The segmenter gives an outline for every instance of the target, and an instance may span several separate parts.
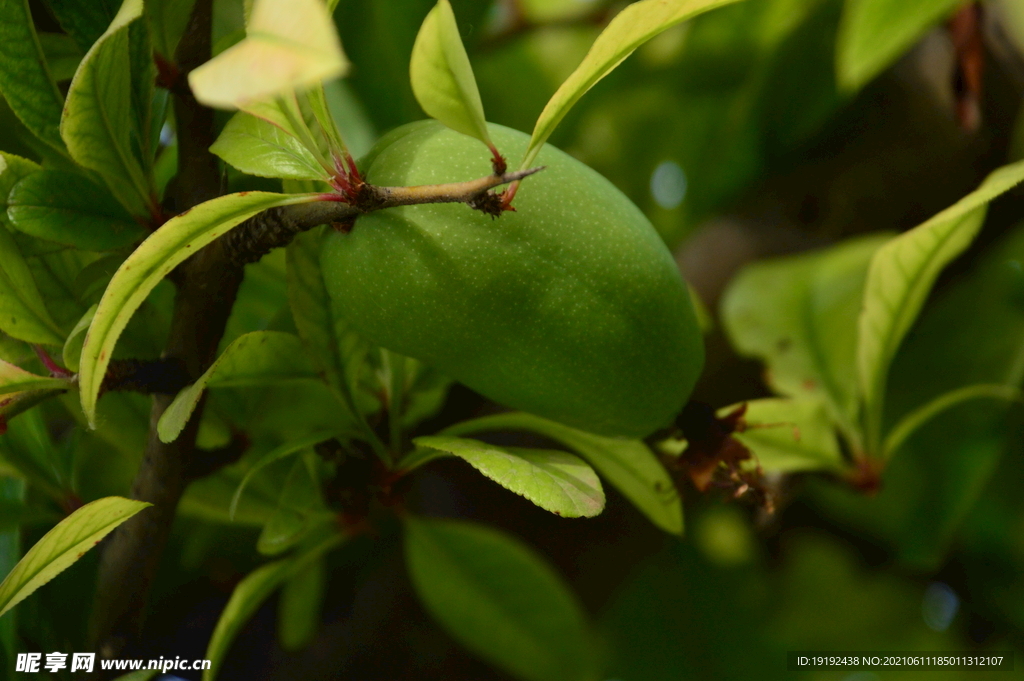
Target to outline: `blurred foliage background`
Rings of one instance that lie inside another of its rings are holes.
[[[441,462],[418,479],[414,495],[423,511],[488,521],[522,537],[549,557],[572,584],[599,627],[608,652],[608,678],[625,681],[774,678],[868,681],[917,678],[913,672],[787,672],[786,650],[1007,650],[1024,651],[1024,409],[981,403],[962,404],[915,435],[872,496],[817,474],[772,480],[781,498],[775,514],[685,488],[687,532],[682,540],[661,534],[611,489],[606,513],[590,521],[565,521],[549,515],[453,462]],[[724,290],[740,268],[754,260],[826,246],[854,234],[908,229],[970,192],[990,170],[1024,155],[1024,11],[1019,0],[950,3],[859,83],[840,82],[835,64],[846,2],[841,0],[745,0],[670,30],[639,50],[579,103],[550,140],[611,179],[645,212],[675,252],[684,273],[714,317]],[[468,655],[422,613],[404,574],[398,533],[384,528],[376,538],[360,537],[327,560],[320,628],[302,650],[287,651],[277,637],[278,603],[263,607],[236,643],[221,679],[504,679]],[[892,419],[948,387],[1024,376],[1024,198],[1019,190],[995,202],[978,243],[947,271],[896,359],[890,398]],[[525,131],[620,3],[598,0],[452,0],[490,120]],[[146,642],[153,654],[199,657],[234,583],[260,561],[252,546],[277,497],[271,480],[262,506],[256,480],[235,524],[226,523],[223,503],[238,481],[227,471],[195,484],[187,495],[155,594]],[[332,109],[357,155],[391,127],[424,117],[408,85],[411,44],[432,0],[342,0],[334,16],[354,71],[346,81],[329,86]],[[81,498],[126,493],[145,436],[147,398],[121,393],[106,396],[100,430],[62,437],[81,417],[72,398],[13,420],[0,449],[30,466],[62,451],[67,470],[40,471],[40,480],[73,478]],[[212,409],[279,435],[305,433],[332,417],[325,398],[297,388],[218,392]],[[36,617],[31,612],[87,610],[96,556],[89,556],[24,604],[20,627],[45,651],[82,638],[85,619]],[[758,363],[737,357],[717,324],[708,335],[709,360],[695,398],[719,406],[769,394]],[[277,328],[284,305],[282,252],[250,268],[224,343],[253,328]],[[157,353],[168,321],[152,303],[133,321],[136,356]],[[220,50],[238,40],[242,25],[242,0],[217,0],[214,37]],[[435,425],[489,411],[482,398],[456,386]],[[971,47],[959,46],[954,14],[981,8]],[[0,115],[3,148],[30,154],[8,109]],[[227,442],[227,427],[210,417],[200,438],[207,447]],[[970,59],[983,63],[980,89],[963,74]],[[0,562],[9,561],[14,532],[0,533]],[[931,679],[970,679],[978,672],[929,672]],[[273,183],[231,175],[233,190]],[[78,319],[82,309],[52,310],[59,322]],[[4,479],[6,498],[17,498],[19,481]],[[59,272],[50,272],[53,287],[69,285]],[[44,27],[47,9],[32,5]],[[111,464],[111,446],[123,459]]]

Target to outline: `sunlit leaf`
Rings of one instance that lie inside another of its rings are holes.
[[[965,0],[846,0],[838,36],[837,53],[837,70],[839,83],[846,89],[853,90],[860,88],[896,60],[918,40],[928,29],[950,14],[959,5],[964,4]]]
[[[544,435],[576,451],[656,525],[667,532],[680,535],[683,530],[683,514],[679,493],[664,467],[642,441],[599,436],[525,413],[508,413],[466,421],[447,428],[442,434],[455,435],[501,430],[526,430]]]
[[[323,180],[327,178],[327,174],[308,150],[299,140],[272,123],[244,112],[239,112],[232,117],[210,150],[226,162],[245,173],[258,176],[294,179]]]
[[[591,517],[599,514],[604,508],[605,497],[596,473],[583,461],[573,455],[561,451],[510,447],[499,447],[476,440],[452,437],[426,436],[413,440],[417,446],[435,449],[460,457],[487,477],[513,492],[522,496],[544,509],[563,517]]]
[[[60,122],[64,99],[54,82],[46,63],[44,54],[34,28],[28,0],[1,0],[0,5],[0,63],[4,64],[0,72],[0,93],[26,128],[48,145],[62,154],[66,153],[59,131]]]
[[[587,681],[596,678],[587,622],[573,595],[554,571],[526,545],[494,529],[462,521],[439,520],[410,517],[406,520],[406,559],[411,579],[418,595],[428,611],[460,642],[477,655],[514,676],[527,681]]]
[[[148,233],[104,188],[98,186],[82,175],[62,171],[44,170],[29,175],[15,185],[8,198],[8,217],[15,228],[34,237],[86,250],[98,251],[119,249],[141,239]]]
[[[343,74],[348,65],[335,30],[333,21],[322,0],[257,0],[253,8],[246,38],[189,74],[189,83],[198,100],[207,105],[222,108],[239,108],[251,102],[267,99],[295,88],[301,88]]]
[[[880,445],[884,397],[889,367],[902,340],[916,319],[939,273],[972,242],[984,222],[988,203],[1024,180],[1024,161],[997,169],[973,192],[919,226],[893,239],[877,251],[871,261],[858,325],[857,356],[858,378],[864,404],[868,442],[874,448]]]
[[[142,15],[142,0],[126,0],[106,31],[87,53],[72,81],[60,125],[60,132],[72,157],[81,165],[98,173],[121,204],[134,216],[148,216],[156,196],[132,142],[133,117],[131,72],[128,67],[130,50],[129,26]]]
[[[413,91],[419,103],[426,113],[456,131],[476,138],[493,147],[488,132],[482,103],[470,62],[459,33],[454,13],[448,0],[439,0],[423,22],[414,44],[410,66],[410,76]]]
[[[261,604],[282,584],[320,558],[323,554],[343,541],[342,535],[335,535],[325,540],[312,549],[298,557],[284,559],[261,566],[245,577],[235,588],[216,626],[205,653],[205,658],[211,660],[211,667],[203,672],[202,681],[213,681],[236,635]]]
[[[707,11],[737,1],[733,0],[642,0],[628,6],[613,19],[595,41],[583,61],[558,89],[539,116],[521,166],[525,168],[530,166],[555,128],[577,101],[591,88],[609,73],[641,45],[665,30]]]
[[[86,312],[72,330],[65,341],[62,352],[62,357],[65,367],[72,371],[77,372],[79,367],[82,346],[84,342],[86,333],[91,323],[97,309],[98,305],[93,305]]]
[[[0,360],[0,396],[23,391],[55,389],[65,390],[72,386],[68,379],[38,376],[4,360]]]
[[[156,285],[181,262],[250,217],[268,208],[310,201],[309,195],[285,195],[260,192],[249,192],[224,196],[199,205],[167,222],[140,245],[115,273],[100,302],[83,346],[80,367],[80,386],[83,410],[91,424],[95,425],[96,400],[115,344],[132,316]]]
[[[86,504],[62,521],[39,540],[22,558],[0,586],[0,616],[12,608],[74,563],[111,531],[150,504],[118,497],[108,497]]]
[[[304,353],[304,348],[299,338],[291,334],[273,331],[257,331],[242,336],[229,345],[220,356],[196,382],[181,391],[163,414],[158,424],[159,437],[166,443],[176,439],[192,414],[206,387],[228,387],[269,384],[316,377]]]

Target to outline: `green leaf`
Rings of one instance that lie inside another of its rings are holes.
[[[846,0],[838,34],[836,67],[839,84],[847,90],[859,89],[907,51],[928,29],[952,13],[957,6],[964,4],[965,0]]]
[[[348,66],[335,30],[334,23],[322,0],[258,0],[254,6],[248,28],[247,37],[189,74],[189,83],[197,99],[208,106],[231,109],[240,108],[252,102],[268,99],[296,88],[306,87],[343,74]]]
[[[253,215],[273,207],[308,202],[311,197],[307,195],[285,195],[260,192],[242,192],[213,199],[171,219],[144,241],[125,261],[114,275],[101,300],[83,346],[80,367],[80,386],[83,410],[91,425],[95,427],[96,400],[115,344],[134,313],[160,281],[185,259]]]
[[[28,0],[0,0],[0,63],[4,64],[0,72],[0,93],[25,127],[41,140],[62,154],[66,153],[59,129],[64,100],[51,75],[33,25]]]
[[[369,344],[349,326],[342,315],[333,313],[331,300],[326,291],[320,265],[320,245],[325,235],[325,228],[321,227],[297,236],[287,248],[287,282],[289,303],[298,333],[309,349],[312,361],[317,370],[325,376],[329,384],[342,396],[354,419],[359,418],[360,407],[355,398],[360,369],[369,350]]]
[[[681,500],[678,491],[664,467],[642,441],[604,437],[571,428],[558,423],[523,413],[508,413],[466,421],[445,429],[444,435],[455,435],[498,430],[526,430],[544,435],[576,451],[656,525],[667,532],[680,535],[684,529]]]
[[[86,333],[91,323],[96,311],[98,304],[94,304],[87,310],[73,328],[65,341],[62,352],[62,357],[65,367],[71,371],[77,372],[79,368],[82,347],[85,339]]]
[[[637,48],[665,30],[705,12],[737,0],[642,0],[626,7],[614,18],[594,42],[584,60],[552,96],[538,118],[521,167],[526,168],[530,166],[553,131],[576,102],[598,82],[611,72]]]
[[[9,196],[7,215],[13,227],[28,235],[85,250],[98,251],[119,249],[142,239],[149,231],[133,219],[105,188],[100,187],[82,175],[63,171],[43,170],[26,177],[15,185]]]
[[[288,442],[269,451],[252,465],[238,484],[231,499],[229,507],[229,516],[232,520],[235,516],[244,491],[251,480],[256,474],[271,464],[304,451],[312,449],[316,444],[332,438],[335,434],[330,432],[319,432]]]
[[[830,415],[854,442],[860,437],[857,425],[858,394],[856,368],[856,326],[863,299],[863,290],[870,258],[890,238],[887,234],[854,238],[823,250],[756,263],[745,268],[732,282],[722,298],[721,317],[731,343],[740,354],[761,359],[766,365],[766,380],[774,391],[785,396],[801,399],[816,399],[826,403]]]
[[[877,251],[871,261],[858,325],[857,356],[858,378],[864,406],[868,445],[874,451],[880,446],[884,398],[889,367],[904,337],[916,319],[939,273],[972,242],[984,222],[988,203],[1024,180],[1024,160],[996,170],[973,192],[927,221],[893,239]]]
[[[0,151],[0,223],[6,224],[7,220],[6,210],[7,206],[7,200],[11,190],[16,184],[29,175],[41,169],[39,165],[29,160],[16,155]]]
[[[299,140],[272,123],[244,112],[239,112],[232,117],[210,150],[226,162],[245,173],[263,177],[275,177],[293,179],[324,180],[329,177],[313,156]]]
[[[535,552],[519,541],[494,529],[462,521],[439,520],[409,517],[406,522],[406,560],[412,582],[426,609],[467,649],[511,675],[527,681],[587,681],[596,678],[588,624],[574,596],[559,577]]]
[[[594,517],[604,509],[605,495],[595,472],[584,461],[568,453],[552,450],[499,447],[475,440],[451,437],[428,436],[416,438],[414,444],[448,453],[462,458],[485,476],[546,510],[563,517]]]
[[[299,338],[291,334],[273,331],[256,331],[242,336],[229,345],[220,356],[196,382],[182,390],[162,415],[157,428],[161,442],[171,442],[176,439],[192,414],[207,387],[231,387],[279,383],[316,377],[305,355],[304,348]]]
[[[315,634],[320,622],[321,607],[326,581],[324,560],[320,559],[312,562],[284,583],[278,607],[278,638],[282,648],[288,651],[299,650],[309,643]]]
[[[0,330],[12,337],[29,342],[58,346],[62,344],[63,332],[53,320],[48,311],[29,268],[12,236],[5,226],[0,225]]]
[[[155,190],[132,144],[134,116],[132,102],[132,80],[129,66],[130,44],[130,25],[142,15],[142,0],[126,0],[106,31],[88,51],[72,81],[60,126],[60,132],[72,157],[82,166],[98,173],[116,198],[131,214],[140,217],[148,217],[155,200]]]
[[[766,473],[780,472],[785,473],[810,470],[840,470],[844,468],[844,463],[829,415],[821,402],[813,399],[792,399],[766,398],[746,402],[747,408],[745,415],[746,429],[734,434],[735,438],[751,450],[759,464]],[[722,417],[741,405],[734,405],[718,411]]]
[[[964,402],[980,399],[992,399],[1002,401],[1021,401],[1024,395],[1018,387],[996,384],[979,384],[956,389],[942,394],[904,416],[890,431],[883,442],[882,453],[883,458],[889,458],[897,452],[908,437],[936,416]]]
[[[172,61],[178,43],[187,25],[195,0],[146,0],[145,5],[145,15],[154,50],[168,61]]]
[[[116,15],[122,4],[122,0],[46,0],[46,4],[50,9],[61,26],[75,41],[84,54],[102,35]]]
[[[64,390],[69,389],[73,386],[69,380],[61,378],[54,378],[39,376],[20,368],[13,364],[0,359],[0,396],[18,392],[33,390],[47,390],[51,389]]]
[[[56,82],[68,81],[72,78],[80,63],[84,53],[69,35],[54,33],[39,33],[38,37],[53,78]]]
[[[426,16],[414,43],[410,66],[410,80],[415,97],[425,112],[453,130],[478,139],[493,149],[488,131],[482,103],[470,62],[460,36],[454,13],[448,0],[440,0]]]
[[[118,497],[107,497],[82,506],[47,533],[26,553],[0,586],[0,617],[5,613],[78,560],[110,532],[150,504]]]
[[[315,466],[316,460],[313,454],[308,452],[295,461],[286,479],[279,498],[276,511],[263,528],[256,545],[257,551],[264,555],[277,555],[295,546],[320,522],[333,520],[333,514],[325,510]]]
[[[223,611],[208,645],[205,657],[211,661],[210,669],[205,670],[202,677],[203,681],[213,681],[235,637],[243,626],[259,607],[280,585],[318,560],[325,553],[342,542],[344,537],[340,535],[334,535],[300,556],[281,560],[266,564],[250,573],[236,586],[228,603]]]

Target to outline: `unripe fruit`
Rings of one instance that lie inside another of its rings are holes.
[[[350,234],[334,233],[326,240],[321,259],[325,281],[336,308],[354,327],[380,346],[423,360],[499,403],[596,433],[640,438],[669,423],[686,401],[703,363],[703,344],[687,290],[669,252],[645,216],[604,177],[559,150],[546,145],[536,162],[547,169],[525,180],[515,200],[515,209],[494,220],[461,204],[429,204],[381,210],[359,218]],[[429,120],[404,126],[384,137],[362,163],[367,182],[377,185],[423,185],[470,180],[489,174],[489,155],[480,143]],[[509,159],[522,156],[529,136],[494,124],[489,127],[495,144]]]

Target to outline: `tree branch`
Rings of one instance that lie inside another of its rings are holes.
[[[297,234],[323,224],[348,222],[363,214],[392,207],[433,203],[465,203],[471,207],[492,214],[484,204],[489,196],[500,204],[501,197],[488,191],[496,187],[518,181],[545,169],[539,167],[526,170],[488,176],[465,182],[405,187],[378,186],[367,184],[361,185],[352,204],[333,199],[334,195],[326,195],[324,200],[269,209],[251,218],[233,230],[222,239],[224,249],[233,264],[240,266],[257,261],[274,248],[286,246]]]

